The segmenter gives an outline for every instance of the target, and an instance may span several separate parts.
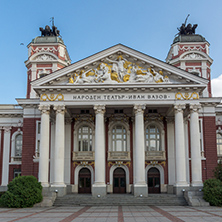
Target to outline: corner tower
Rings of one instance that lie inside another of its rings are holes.
[[[173,44],[172,44],[166,59],[166,62],[181,69],[185,70],[193,74],[204,78],[209,80],[208,88],[203,91],[203,97],[211,97],[211,66],[213,61],[209,55],[209,48],[210,44],[204,37],[198,34],[195,34],[195,30],[198,24],[193,25],[189,24],[186,26],[186,22],[179,28],[179,32],[174,39]]]
[[[40,28],[41,36],[34,38],[28,46],[28,59],[25,63],[27,70],[27,98],[36,98],[37,96],[35,92],[31,86],[31,82],[39,78],[41,78],[67,66],[71,64],[71,61],[65,45],[62,39],[59,34],[59,31],[53,24],[52,29],[48,26],[45,26],[46,29]]]

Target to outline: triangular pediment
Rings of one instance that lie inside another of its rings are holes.
[[[207,86],[208,80],[197,76],[175,67],[164,62],[125,46],[123,45],[119,44],[77,62],[69,66],[37,80],[31,83],[34,89],[53,86],[54,87],[74,87],[79,86],[85,87],[90,86],[113,85],[118,86],[118,84],[125,85],[150,85],[154,86],[161,85],[161,87],[166,87],[174,85],[198,85]]]

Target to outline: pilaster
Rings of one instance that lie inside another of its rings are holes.
[[[2,182],[1,186],[7,186],[9,178],[9,165],[10,149],[10,142],[11,130],[11,126],[5,126],[7,127],[3,127],[4,133],[3,151],[3,158],[2,175]]]

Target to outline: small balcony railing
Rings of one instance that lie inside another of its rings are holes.
[[[83,161],[83,160],[87,161],[91,161],[95,159],[94,152],[92,151],[80,151],[76,152],[73,152],[73,156],[72,160],[75,161]]]
[[[146,151],[145,154],[145,159],[146,161],[153,160],[166,160],[166,158],[165,151]]]
[[[16,157],[11,157],[11,161],[14,162],[21,162],[22,160],[22,156],[14,156]]]
[[[115,161],[120,160],[125,161],[129,161],[131,160],[130,156],[130,152],[128,151],[109,151],[108,154],[108,161]]]

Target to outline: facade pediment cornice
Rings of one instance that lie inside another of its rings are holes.
[[[156,85],[171,85],[171,83],[178,84],[185,84],[189,82],[193,84],[207,85],[208,80],[194,75],[161,61],[123,45],[119,44],[77,62],[67,67],[57,71],[40,79],[33,81],[32,84],[33,88],[37,90],[40,86],[44,87],[48,85],[53,88],[52,85],[57,86],[57,88],[61,88],[64,84],[66,88],[70,88],[71,83],[78,88],[77,85],[84,85],[84,87],[90,88],[90,84],[95,87],[103,85],[107,82],[111,85],[118,85],[119,88],[123,83],[127,88],[130,82],[140,85],[141,82],[145,82],[151,86],[153,82]],[[109,75],[115,77],[108,81],[104,78],[106,68]],[[90,78],[94,78],[92,85],[90,79]],[[100,79],[95,77],[98,76],[104,76]],[[135,77],[131,79],[133,71]],[[77,78],[81,78],[79,82],[77,82]],[[90,82],[89,87],[87,83]]]

